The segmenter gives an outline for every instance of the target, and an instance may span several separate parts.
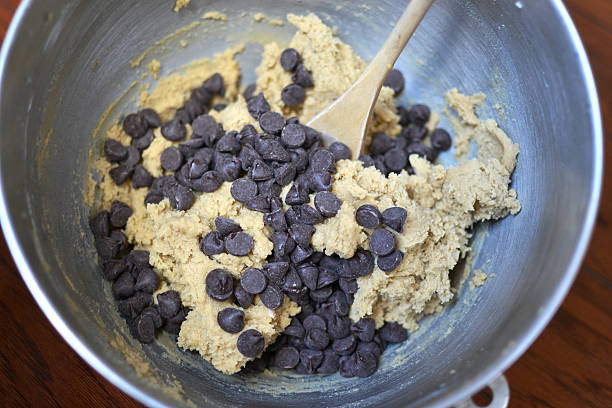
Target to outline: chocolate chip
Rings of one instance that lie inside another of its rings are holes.
[[[141,156],[139,150],[132,146],[129,146],[125,149],[127,150],[127,154],[125,158],[121,160],[120,164],[128,167],[133,169],[139,162],[141,158]]]
[[[264,215],[264,224],[269,227],[276,231],[284,231],[287,229],[287,225],[284,214],[282,209],[279,208],[270,212]]]
[[[395,238],[392,233],[385,229],[376,229],[370,236],[369,240],[370,250],[378,255],[387,255],[391,253],[395,248]]]
[[[268,308],[273,310],[278,308],[283,305],[284,295],[281,290],[273,283],[269,283],[264,291],[259,294],[259,296],[263,304]]]
[[[376,371],[377,365],[377,357],[373,354],[369,352],[365,351],[358,351],[353,354],[355,363],[353,370],[353,374],[358,377],[363,378],[367,377],[371,375]]]
[[[311,290],[316,290],[318,281],[319,269],[315,265],[309,264],[302,264],[297,267],[297,271],[303,283]]]
[[[309,331],[313,329],[320,329],[324,331],[327,330],[327,323],[321,316],[314,314],[308,316],[304,319],[302,323],[304,330]]]
[[[394,146],[394,142],[386,133],[380,132],[374,135],[372,139],[371,143],[369,147],[369,151],[371,155],[376,155],[383,154]]]
[[[160,118],[158,114],[155,110],[149,108],[145,108],[139,112],[139,114],[148,126],[150,128],[156,128],[160,126],[161,122]]]
[[[285,197],[286,204],[291,205],[299,205],[304,204],[309,202],[309,197],[307,189],[300,183],[295,182],[290,188]]]
[[[328,150],[321,149],[315,152],[312,156],[310,162],[311,169],[315,172],[328,172],[334,169],[335,165],[335,159],[333,154]]]
[[[335,315],[332,315],[328,320],[328,331],[330,338],[334,339],[338,339],[346,337],[350,334],[350,321],[347,317]]]
[[[319,374],[332,374],[338,371],[339,366],[339,362],[338,355],[332,350],[324,350],[324,358],[320,366],[318,367],[316,372]]]
[[[157,329],[161,327],[163,323],[163,321],[158,308],[156,305],[152,305],[146,307],[142,310],[141,315],[151,317],[154,323],[154,327]]]
[[[122,165],[113,168],[109,171],[109,175],[116,185],[121,185],[127,181],[131,176],[133,172],[133,167]]]
[[[164,330],[169,333],[177,335],[179,334],[181,326],[186,317],[187,313],[187,308],[181,308],[176,315],[166,320],[164,327]]]
[[[403,259],[404,254],[398,250],[393,250],[390,254],[383,256],[379,256],[377,260],[377,264],[380,269],[386,272],[390,272],[396,269],[399,265]]]
[[[354,253],[356,254],[345,263],[346,267],[342,269],[344,273],[347,269],[352,271],[356,276],[351,276],[352,277],[366,276],[373,272],[374,266],[374,258],[371,252],[360,248]],[[339,276],[345,278],[349,276],[344,276],[343,276]]]
[[[176,118],[164,123],[161,128],[161,132],[162,136],[168,140],[173,141],[177,141],[185,138],[186,134],[186,130],[185,126],[182,121],[177,118]]]
[[[393,89],[395,95],[399,94],[404,88],[404,78],[401,72],[397,69],[393,69],[389,71],[386,77],[383,85],[389,87]]]
[[[276,169],[274,171],[274,177],[277,183],[281,186],[287,185],[293,181],[296,175],[296,167],[293,163],[289,162],[290,163],[285,163]]]
[[[249,171],[249,175],[252,180],[257,181],[261,181],[270,179],[274,177],[274,173],[272,169],[260,159],[256,159],[253,163],[252,169]]]
[[[233,181],[240,177],[241,164],[237,157],[228,157],[223,159],[219,166],[219,168],[217,169],[220,176],[224,181]]]
[[[281,140],[284,145],[290,148],[297,148],[303,145],[306,139],[306,133],[303,126],[298,124],[288,124],[282,129],[281,136]]]
[[[451,140],[450,136],[446,130],[438,128],[431,133],[430,138],[431,144],[434,149],[441,151],[445,151],[449,149],[451,145]]]
[[[299,245],[303,247],[306,247],[310,245],[310,239],[314,233],[315,229],[312,225],[296,223],[291,226],[288,230],[289,234],[294,241]]]
[[[305,330],[302,324],[299,319],[294,317],[291,321],[290,325],[286,327],[283,333],[289,336],[299,337],[302,338],[305,334]]]
[[[247,86],[242,93],[243,97],[244,97],[245,101],[248,101],[253,95],[256,89],[256,84],[251,84]]]
[[[399,125],[403,127],[407,127],[410,123],[410,121],[408,113],[409,111],[405,107],[400,105],[401,106],[397,106],[397,113],[400,119],[399,120]]]
[[[281,133],[282,130],[286,123],[284,117],[280,114],[276,112],[269,111],[261,114],[258,120],[261,128],[265,132],[277,135]]]
[[[288,255],[295,249],[296,243],[289,236],[287,232],[275,231],[270,237],[274,247],[274,255],[278,257],[282,257]]]
[[[134,284],[135,286],[135,280],[131,273],[125,271],[116,279],[112,286],[112,292],[115,299],[125,299],[133,295],[135,291]]]
[[[265,275],[261,270],[254,268],[249,268],[243,272],[240,281],[240,286],[247,292],[251,294],[258,294],[264,291],[267,284]]]
[[[304,289],[301,279],[297,273],[297,271],[291,266],[289,270],[285,276],[284,282],[282,285],[282,289],[285,293],[290,294],[300,295]]]
[[[349,355],[353,353],[357,347],[357,340],[355,336],[351,334],[343,338],[335,339],[332,344],[332,348],[334,352],[340,355]]]
[[[269,262],[262,266],[264,274],[268,277],[269,280],[279,285],[283,282],[286,275],[289,269],[289,262]]]
[[[325,217],[332,217],[337,214],[341,207],[341,203],[335,194],[327,191],[321,191],[316,194],[314,199],[314,203],[317,210]]]
[[[213,117],[207,114],[203,114],[195,118],[192,123],[192,130],[195,136],[202,137],[209,137],[216,134],[219,128],[219,126]]]
[[[286,369],[290,369],[295,367],[299,362],[299,351],[295,348],[291,346],[285,346],[278,350],[274,359],[274,363],[277,367]]]
[[[290,48],[286,48],[281,54],[280,59],[280,63],[284,70],[289,71],[294,71],[300,61],[300,56],[296,49]]]
[[[149,267],[149,260],[150,256],[149,251],[143,250],[133,250],[127,255],[126,260],[134,265]]]
[[[309,174],[308,187],[312,192],[327,191],[331,191],[332,181],[331,175],[327,172],[315,172]]]
[[[245,206],[249,209],[252,210],[266,213],[270,211],[270,198],[262,194],[256,196],[245,202]]]
[[[408,157],[403,149],[397,147],[387,150],[384,155],[384,161],[386,168],[390,171],[398,173],[405,168],[408,163]]]
[[[322,350],[326,348],[330,340],[328,334],[324,330],[316,328],[312,328],[314,329],[307,330],[304,338],[304,342],[306,346],[310,349],[315,350]]]
[[[400,136],[406,139],[409,143],[417,141],[421,141],[427,134],[427,128],[424,126],[419,126],[413,125],[402,129]]]
[[[399,324],[395,322],[386,322],[382,327],[379,332],[381,338],[386,341],[392,343],[398,343],[402,342],[406,340],[408,336],[407,330]]]
[[[148,293],[153,293],[158,288],[159,284],[159,279],[156,273],[152,269],[148,268],[143,268],[138,275],[135,284],[135,289],[138,291],[142,291]]]
[[[110,232],[110,215],[108,211],[102,210],[95,216],[91,218],[89,222],[90,228],[95,237],[105,237],[109,236]]]
[[[371,167],[375,165],[375,163],[371,156],[369,155],[361,155],[358,160],[361,161],[364,168]]]
[[[247,309],[251,305],[253,301],[254,295],[247,292],[240,285],[236,285],[235,289],[234,290],[234,294],[236,301],[237,304],[241,307],[245,309]]]
[[[139,315],[143,311],[145,307],[149,306],[153,303],[151,295],[140,292],[136,292],[134,295],[126,299],[122,300],[118,303],[118,309],[121,315],[132,319]]]
[[[204,160],[194,157],[190,157],[187,161],[181,168],[181,175],[190,180],[196,179],[201,177],[208,169],[208,164]]]
[[[121,228],[125,227],[128,219],[132,214],[133,212],[130,206],[120,201],[114,200],[111,205],[109,215],[110,213],[109,220],[111,225],[116,228]]]
[[[216,150],[222,152],[226,152],[234,154],[239,153],[241,146],[236,136],[237,132],[233,131],[231,132],[225,133],[217,143],[216,146]]]
[[[244,327],[244,312],[240,310],[233,308],[225,308],[218,312],[217,317],[217,321],[219,325],[225,332],[232,333],[237,333],[241,331]]]
[[[141,165],[137,165],[134,170],[132,177],[132,184],[134,188],[150,187],[153,181],[153,178],[149,172]]]
[[[194,98],[189,98],[185,103],[183,109],[188,114],[190,119],[188,123],[191,123],[193,119],[202,114],[207,110],[198,100]]]
[[[200,192],[214,192],[222,185],[223,181],[218,171],[213,170],[209,170],[203,174],[200,178],[193,180],[192,185],[193,189]]]
[[[233,182],[230,191],[231,194],[234,199],[239,202],[244,203],[256,196],[258,191],[257,184],[253,181],[247,178],[241,178]]]
[[[202,87],[208,91],[209,93],[216,94],[223,96],[225,93],[225,86],[223,78],[219,73],[215,73],[203,83]]]
[[[241,231],[240,225],[234,221],[228,218],[219,216],[215,218],[214,223],[217,230],[221,235],[222,238],[232,233]]]
[[[195,197],[192,191],[188,188],[177,183],[176,184],[168,185],[164,190],[164,194],[169,200],[171,207],[177,210],[181,211],[185,211],[189,209],[193,204]]]
[[[375,327],[375,321],[371,318],[363,318],[356,322],[351,325],[351,331],[363,342],[371,342],[374,337],[376,328]]]
[[[391,207],[383,211],[382,215],[382,219],[383,223],[397,232],[402,233],[403,231],[403,227],[407,217],[407,212],[405,208],[399,207]]]
[[[346,144],[339,142],[333,142],[333,143],[329,145],[329,150],[333,155],[335,160],[337,161],[345,159],[350,159],[351,157],[351,152],[349,148]]]
[[[182,306],[180,296],[178,292],[173,290],[168,291],[164,292],[157,295],[158,306],[160,315],[165,319],[169,319],[176,315],[180,310]]]
[[[296,68],[294,73],[291,77],[294,84],[298,85],[304,88],[308,88],[314,86],[314,84],[310,75],[306,69],[301,63]]]
[[[225,248],[228,253],[235,256],[245,256],[250,253],[253,249],[254,245],[253,239],[250,235],[245,232],[236,232],[228,235],[225,239]]]
[[[380,224],[382,219],[382,215],[378,209],[372,205],[367,204],[361,206],[356,210],[355,217],[356,221],[359,225],[363,227],[372,229],[377,228]]]
[[[310,295],[311,299],[315,301],[315,302],[322,303],[329,299],[333,292],[333,291],[332,287],[328,286],[315,290],[310,290]]]
[[[199,87],[194,89],[191,93],[191,99],[194,99],[198,101],[203,105],[207,105],[208,104],[212,101],[213,95],[209,92],[203,87]]]
[[[356,280],[354,279],[341,279],[343,278],[339,279],[339,286],[342,291],[348,294],[352,294],[356,293],[358,289],[358,285]]]
[[[382,352],[379,345],[373,341],[369,341],[371,342],[360,342],[357,346],[357,351],[362,352],[360,353],[367,352],[368,352],[372,354],[377,358],[381,357]]]
[[[102,271],[105,279],[109,281],[113,281],[122,273],[126,270],[126,262],[123,260],[111,259],[102,261]]]
[[[260,93],[253,97],[247,100],[247,108],[252,117],[258,120],[261,115],[266,112],[270,111],[270,106],[263,94],[264,93]]]
[[[321,364],[324,358],[324,352],[317,350],[313,350],[305,349],[300,351],[300,364],[296,367],[296,371],[300,372],[300,367],[304,374],[312,374],[316,372],[316,370]]]
[[[105,141],[103,148],[104,154],[108,161],[112,163],[119,162],[126,158],[128,152],[126,147],[118,141],[110,138]]]
[[[120,252],[122,252],[126,250],[128,246],[127,239],[127,238],[123,232],[123,231],[119,230],[115,230],[110,233],[110,234],[109,238],[117,243],[119,251]]]
[[[310,247],[302,247],[298,245],[297,245],[291,254],[290,260],[295,264],[301,263],[310,257],[313,253],[314,252],[312,248]]]
[[[302,172],[308,167],[309,161],[308,153],[302,148],[288,150],[291,158],[291,162],[295,164],[297,172]]]
[[[138,315],[132,322],[131,326],[134,337],[138,340],[143,343],[151,343],[155,338],[155,325],[152,317],[148,315]]]
[[[174,120],[176,120],[180,123],[184,125],[185,124],[191,123],[193,118],[190,115],[185,109],[181,108],[176,111],[175,114]]]
[[[138,138],[144,135],[148,128],[148,126],[144,119],[140,115],[132,113],[128,115],[124,118],[122,126],[124,131],[128,135],[133,138]]]
[[[422,126],[429,120],[430,116],[430,109],[425,105],[420,104],[416,104],[411,107],[408,114],[411,123],[417,126]]]
[[[155,137],[153,132],[150,128],[145,134],[144,136],[137,139],[133,139],[131,145],[137,149],[142,152],[144,150],[148,148],[154,139]]]
[[[150,190],[146,195],[144,201],[145,205],[148,204],[157,204],[162,201],[164,197],[162,193],[158,191]]]
[[[304,87],[296,84],[290,84],[282,89],[281,94],[281,98],[284,104],[291,107],[300,105],[304,101],[306,94]]]
[[[218,231],[211,231],[204,236],[201,240],[199,246],[200,249],[205,255],[210,256],[222,253],[225,248],[224,239]]]
[[[263,335],[258,331],[254,329],[249,329],[240,334],[237,341],[237,347],[238,351],[246,357],[250,358],[255,357],[262,353],[265,347],[265,341]]]
[[[270,160],[282,162],[287,162],[291,161],[291,156],[278,140],[266,137],[262,137],[256,142],[255,147],[259,154],[261,154],[262,158],[266,160]]]
[[[231,297],[233,290],[233,280],[231,275],[228,271],[221,269],[215,269],[207,273],[206,280],[206,291],[211,298],[218,301],[225,301]]]
[[[179,150],[179,149],[173,146],[170,146],[163,150],[160,159],[161,167],[166,170],[174,172],[178,170],[182,165],[184,161],[183,154]]]

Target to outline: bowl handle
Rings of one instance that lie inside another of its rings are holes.
[[[492,394],[492,399],[487,408],[508,408],[510,393],[508,383],[504,375],[500,374],[496,379],[487,385],[490,389]],[[471,397],[466,400],[455,405],[454,408],[479,408],[479,406],[474,403]]]

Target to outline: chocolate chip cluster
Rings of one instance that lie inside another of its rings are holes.
[[[380,356],[389,343],[400,343],[408,337],[406,329],[396,323],[387,323],[378,329],[371,317],[353,321],[348,316],[358,288],[357,278],[370,275],[376,265],[385,272],[395,270],[405,255],[396,248],[395,233],[402,233],[408,212],[400,207],[387,208],[382,213],[374,205],[362,205],[355,213],[357,223],[368,230],[370,250],[358,249],[349,260],[315,251],[310,242],[316,225],[339,212],[343,202],[331,191],[337,161],[351,158],[351,151],[339,141],[324,148],[319,132],[271,109],[262,92],[254,95],[256,88],[253,84],[243,92],[249,113],[258,122],[262,132],[249,124],[238,130],[226,130],[208,113],[210,109],[223,110],[224,105],[211,106],[214,95],[224,95],[225,85],[220,74],[215,74],[191,92],[190,97],[172,119],[162,124],[155,110],[147,109],[125,116],[122,129],[133,139],[130,147],[110,139],[104,143],[104,155],[115,165],[109,175],[120,186],[131,177],[133,188],[149,188],[144,204],[155,204],[167,197],[174,210],[185,211],[193,205],[197,193],[215,192],[223,182],[231,182],[230,195],[251,210],[261,212],[265,224],[271,231],[272,253],[260,268],[248,268],[237,281],[228,270],[220,269],[206,271],[206,293],[216,302],[232,301],[236,307],[227,307],[218,312],[217,323],[227,333],[238,334],[236,349],[246,357],[256,358],[247,365],[256,371],[273,366],[305,374],[340,372],[345,377],[366,377],[375,372]],[[187,313],[177,292],[169,291],[158,295],[158,305],[153,305],[152,293],[158,288],[159,278],[148,263],[148,253],[129,249],[125,236],[121,231],[132,211],[127,205],[115,201],[109,211],[103,211],[90,220],[105,277],[113,282],[113,294],[120,300],[119,311],[127,317],[135,337],[144,342],[153,341],[155,330],[162,327],[176,335]],[[414,105],[410,110],[398,106],[403,131],[395,140],[380,132],[373,137],[368,154],[360,157],[365,166],[374,166],[385,175],[410,168],[407,157],[414,152],[433,161],[439,152],[450,148],[450,135],[438,128],[429,135],[431,147],[423,144],[430,113],[425,105]],[[264,336],[245,322],[244,310],[253,304],[256,295],[268,309],[276,310],[284,304],[286,296],[301,306],[301,311],[267,351]],[[224,252],[237,256],[246,256],[253,251],[254,240],[233,220],[217,216],[214,229],[200,238],[200,251],[211,257]],[[281,91],[281,98],[287,106],[300,106],[313,82],[296,49],[287,48],[281,55],[280,65],[292,74],[292,82]],[[160,163],[166,174],[154,180],[140,163],[140,154],[153,140],[153,129],[160,127],[162,137],[179,144],[166,148],[161,154]],[[398,93],[404,88],[404,78],[398,70],[391,70],[385,84]],[[186,141],[186,123],[191,125],[193,136]],[[279,196],[283,186],[290,186],[284,200]]]
[[[188,311],[182,304],[178,292],[174,291],[168,291],[157,295],[158,304],[154,305],[153,294],[158,288],[160,280],[157,274],[149,263],[149,251],[135,250],[128,244],[127,239],[123,231],[129,218],[132,214],[132,209],[125,203],[118,201],[114,201],[109,210],[103,210],[90,219],[90,227],[96,240],[96,248],[99,256],[104,278],[112,283],[112,292],[114,297],[118,302],[118,309],[121,315],[125,318],[134,337],[144,343],[151,343],[155,338],[156,332],[161,329],[173,334],[178,334]]]

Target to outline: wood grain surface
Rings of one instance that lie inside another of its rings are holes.
[[[534,344],[506,373],[511,389],[511,407],[612,407],[612,107],[612,0],[567,0],[566,4],[577,27],[589,55],[598,88],[604,125],[605,155],[605,174],[602,198],[595,231],[588,252],[576,281],[565,301],[549,325]],[[0,386],[0,407],[69,407],[76,406],[99,407],[138,407],[142,406],[109,383],[84,362],[63,340],[43,315],[23,283],[2,236],[0,243]],[[19,0],[0,0],[0,36],[3,38]]]

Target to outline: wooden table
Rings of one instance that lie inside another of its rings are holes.
[[[612,0],[567,0],[566,4],[579,31],[589,55],[598,88],[604,124],[605,161],[606,167],[601,205],[596,227],[590,247],[575,284],[551,323],[532,346],[506,373],[511,389],[511,407],[612,407]],[[41,407],[45,406],[134,407],[141,406],[108,382],[80,358],[63,340],[43,315],[21,279],[5,243],[3,237],[0,241],[0,376],[0,407],[25,406]],[[19,0],[0,0],[0,34],[3,38]]]

